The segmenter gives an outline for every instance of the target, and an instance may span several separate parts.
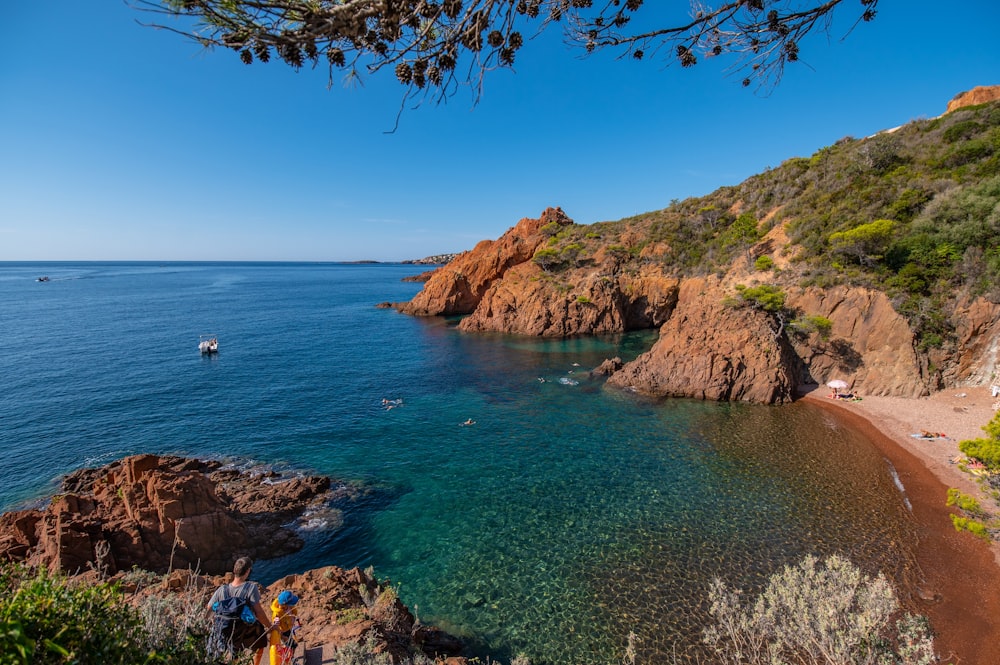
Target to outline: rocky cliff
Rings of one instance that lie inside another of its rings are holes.
[[[190,567],[215,575],[229,570],[236,557],[272,558],[300,550],[304,541],[288,526],[309,509],[335,510],[330,502],[349,499],[355,490],[345,485],[332,485],[329,477],[282,477],[275,473],[258,474],[226,468],[219,462],[140,454],[97,469],[83,469],[64,478],[61,492],[45,508],[11,512],[0,515],[0,557],[73,573],[95,568],[109,575],[135,566],[157,572]]]
[[[617,222],[576,225],[559,208],[549,208],[537,219],[525,219],[496,241],[485,241],[434,273],[414,301],[395,305],[400,311],[420,315],[465,315],[458,329],[549,336],[617,333],[642,328],[659,329],[662,337],[652,350],[617,370],[608,383],[655,395],[777,403],[792,399],[801,385],[820,384],[837,377],[865,395],[916,396],[944,388],[996,383],[1000,337],[1000,143],[1000,86],[981,86],[955,96],[941,117],[919,120],[859,140],[848,136],[808,157],[795,157],[742,183]],[[742,302],[744,288],[767,301]]]
[[[1000,306],[978,298],[967,302],[952,315],[958,338],[952,353],[919,352],[914,332],[883,291],[861,287],[798,287],[801,276],[787,256],[788,238],[780,224],[754,245],[723,274],[712,277],[679,277],[650,261],[625,266],[615,252],[599,248],[588,260],[556,272],[544,270],[526,249],[541,246],[537,234],[543,219],[523,221],[495,244],[485,241],[459,258],[461,271],[440,270],[412,304],[396,305],[401,311],[420,314],[468,313],[458,327],[465,332],[490,331],[539,336],[564,336],[611,333],[659,327],[661,337],[651,350],[612,373],[607,384],[655,396],[744,401],[773,404],[793,400],[803,385],[820,384],[835,378],[846,380],[853,391],[871,395],[918,396],[942,387],[985,382],[995,375],[1000,345]],[[831,323],[827,333],[790,328],[776,337],[774,314],[726,305],[739,284],[750,286],[766,282],[779,284],[786,294],[785,316],[824,317]],[[764,256],[782,269],[778,274],[757,272],[750,261]],[[558,211],[559,225],[573,223]],[[552,220],[552,208],[541,216]]]
[[[610,376],[608,384],[656,396],[687,397],[720,401],[729,400],[774,404],[788,402],[794,398],[798,383],[799,363],[787,340],[775,332],[772,318],[765,312],[744,308],[733,308],[725,304],[726,293],[718,279],[696,278],[683,280],[679,292],[678,303],[667,322],[660,328],[660,337],[652,349]]]
[[[543,227],[550,225],[557,227],[570,224],[571,220],[558,208],[549,208],[537,219],[525,218],[495,241],[483,240],[471,251],[463,253],[431,274],[420,293],[409,302],[396,304],[397,309],[405,313],[423,316],[432,315],[470,314],[478,305],[484,294],[495,281],[502,278],[510,268],[530,260],[538,247],[546,237],[542,232]]]
[[[994,101],[1000,100],[1000,85],[992,86],[977,86],[970,90],[961,92],[948,102],[946,113],[949,113],[964,107],[983,104]]]

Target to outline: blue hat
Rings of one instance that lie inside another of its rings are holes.
[[[297,596],[290,591],[286,590],[281,592],[278,596],[277,600],[280,605],[289,606],[294,606],[299,600]]]

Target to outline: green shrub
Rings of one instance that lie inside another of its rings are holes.
[[[202,642],[187,635],[158,646],[156,636],[151,635],[137,610],[128,605],[116,585],[83,583],[41,570],[35,573],[14,564],[0,564],[0,663],[7,665],[63,663],[105,663],[117,665],[151,663],[209,663]],[[204,612],[202,604],[197,611]]]
[[[830,235],[829,242],[833,251],[856,258],[861,265],[872,266],[883,254],[888,247],[896,227],[896,221],[885,219],[879,219],[868,223],[859,225],[846,231],[836,232]]]
[[[958,507],[962,511],[976,515],[982,515],[984,512],[978,500],[971,496],[964,494],[959,490],[954,488],[950,488],[947,493],[946,505]]]
[[[962,516],[951,514],[950,517],[956,531],[967,531],[973,535],[985,541],[990,541],[990,536],[986,527],[982,522]]]
[[[551,222],[540,228],[540,230],[543,235],[548,237],[552,237],[558,234],[563,226],[556,222]]]
[[[768,312],[778,312],[784,308],[786,295],[779,287],[767,284],[763,284],[753,287],[747,287],[743,285],[737,285],[737,302],[758,309]]]
[[[543,248],[536,251],[532,260],[540,267],[544,270],[549,271],[553,270],[561,266],[560,254],[558,250],[547,248]]]
[[[808,556],[796,567],[786,566],[782,572],[772,575],[761,596],[745,605],[741,604],[742,591],[731,591],[717,578],[709,589],[710,613],[716,623],[704,631],[703,639],[723,662],[744,665],[770,665],[774,663],[797,663],[801,665],[844,663],[871,665],[888,662],[927,665],[936,662],[932,640],[926,620],[908,615],[891,628],[890,619],[900,608],[895,593],[884,576],[869,577],[845,558],[835,555],[820,564],[815,557]]]
[[[773,259],[769,256],[765,255],[761,255],[755,260],[754,265],[755,269],[759,271],[765,271],[770,270],[774,267],[774,263]]]
[[[990,470],[1000,470],[1000,412],[997,412],[988,424],[982,428],[988,437],[969,440],[964,440],[959,443],[959,450],[969,457],[979,460]]]
[[[368,615],[364,609],[356,607],[352,607],[336,611],[335,618],[335,623],[339,625],[346,625],[362,619],[366,619]]]
[[[968,139],[982,131],[983,127],[979,122],[970,119],[958,122],[950,126],[943,132],[942,137],[947,143],[955,143],[955,142]]]
[[[831,334],[833,321],[828,318],[818,315],[806,315],[795,319],[788,323],[788,327],[792,332],[803,335],[808,335],[814,333],[818,333],[821,339],[828,340]]]

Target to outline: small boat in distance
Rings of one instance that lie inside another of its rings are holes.
[[[41,276],[36,279],[37,282],[46,282],[50,281],[50,277],[46,276]]]
[[[201,354],[212,354],[218,352],[218,341],[217,336],[213,334],[214,335],[201,335],[199,339],[199,343],[198,347]]]

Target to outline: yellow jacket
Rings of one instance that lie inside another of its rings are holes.
[[[269,638],[270,644],[275,645],[282,643],[288,636],[289,631],[291,631],[295,624],[297,619],[297,608],[293,606],[283,606],[278,603],[277,599],[273,599],[271,604],[271,608],[272,621],[278,621],[277,630],[269,632]]]

